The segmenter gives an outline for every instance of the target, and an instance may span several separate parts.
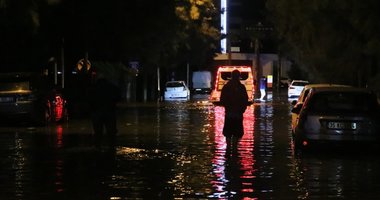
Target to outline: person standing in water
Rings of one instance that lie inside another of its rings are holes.
[[[223,134],[226,138],[228,143],[233,137],[239,139],[244,135],[243,120],[243,115],[246,109],[249,104],[248,99],[248,95],[245,87],[240,81],[240,72],[241,71],[237,70],[232,71],[231,79],[226,83],[222,89],[221,94],[220,101],[221,105],[225,107],[225,118],[223,130]]]
[[[115,144],[116,135],[117,131],[116,114],[116,105],[120,98],[120,92],[118,87],[106,78],[103,74],[99,73],[95,83],[92,87],[90,91],[90,97],[89,101],[91,108],[92,113],[91,114],[92,122],[95,138],[95,143],[96,147],[100,148],[102,143],[103,137],[103,132],[106,132],[107,137],[106,139],[108,146],[113,147]]]

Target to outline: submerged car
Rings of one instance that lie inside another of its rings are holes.
[[[292,109],[292,113],[298,115],[296,121],[292,122],[292,133],[294,144],[296,148],[305,148],[311,144],[324,142],[337,143],[351,142],[358,143],[369,143],[376,144],[379,142],[380,126],[379,104],[375,93],[367,89],[362,88],[339,86],[333,86],[329,87],[312,87],[306,97],[304,102],[300,102]]]
[[[67,115],[65,104],[66,103],[61,93],[53,92],[55,91],[48,88],[48,84],[44,81],[43,77],[38,74],[30,73],[8,73],[0,75],[0,119],[3,121],[14,121],[31,122],[38,125],[43,125],[50,121],[58,121],[64,119]]]
[[[309,82],[304,80],[293,80],[290,84],[288,88],[288,98],[299,97],[302,91],[305,86],[305,85],[309,84]]]
[[[331,84],[325,83],[320,83],[318,84],[309,84],[305,85],[305,86],[297,100],[293,100],[291,103],[293,107],[293,109],[299,109],[302,107],[303,103],[311,90],[317,88],[325,88],[344,87],[352,87],[348,85]],[[300,113],[296,113],[292,112],[291,115],[292,120],[291,122],[291,126],[293,132],[296,124],[299,114]]]
[[[170,81],[165,84],[164,100],[184,99],[186,100],[190,99],[190,91],[188,87],[186,85],[184,81]]]

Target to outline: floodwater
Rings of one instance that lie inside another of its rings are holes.
[[[317,150],[305,153],[294,153],[290,135],[290,104],[284,95],[271,95],[266,102],[258,102],[247,108],[244,117],[245,134],[241,140],[228,147],[222,134],[224,115],[224,108],[213,105],[202,99],[197,99],[186,102],[180,101],[138,104],[126,104],[119,107],[117,146],[109,149],[105,144],[101,150],[94,149],[90,120],[86,119],[72,119],[70,121],[43,127],[0,125],[0,199],[14,200],[34,199],[259,199],[380,199],[380,193],[380,158],[377,151],[348,147]]]

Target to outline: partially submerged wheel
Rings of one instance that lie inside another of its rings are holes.
[[[31,115],[31,121],[34,123],[32,124],[43,126],[48,124],[51,120],[51,116],[50,109],[48,103],[47,103],[44,105],[38,106]]]

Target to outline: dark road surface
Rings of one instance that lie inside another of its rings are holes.
[[[224,114],[223,108],[215,106],[201,99],[184,102],[167,102],[139,104],[124,104],[119,106],[117,144],[113,149],[105,146],[100,150],[94,148],[91,124],[88,119],[72,119],[67,122],[41,127],[15,126],[2,124],[0,128],[0,199],[10,200],[37,199],[154,199],[334,199],[380,199],[380,159],[378,152],[359,147],[320,148],[306,153],[295,153],[292,148],[290,133],[290,105],[286,96],[273,94],[264,102],[257,102],[248,108],[244,115],[245,134],[241,140],[231,146],[226,146],[222,133]]]

